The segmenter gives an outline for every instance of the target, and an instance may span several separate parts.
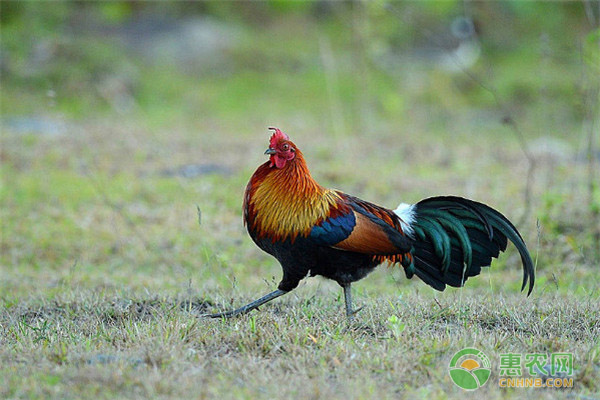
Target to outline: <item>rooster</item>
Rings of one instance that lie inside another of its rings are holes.
[[[512,223],[504,215],[484,204],[460,197],[448,196],[427,198],[413,205],[401,204],[393,211],[339,191],[324,188],[312,178],[302,153],[286,134],[276,128],[270,128],[273,132],[266,154],[270,158],[256,170],[246,187],[243,204],[244,222],[251,237],[258,247],[275,257],[283,268],[283,277],[276,290],[238,309],[207,315],[216,318],[225,318],[247,313],[272,300],[293,290],[304,277],[318,275],[334,280],[343,288],[347,318],[351,319],[355,312],[352,305],[351,284],[363,278],[381,263],[401,264],[407,278],[418,277],[436,290],[443,291],[446,286],[462,287],[468,278],[475,276],[505,249],[510,238],[520,253],[524,271],[521,291],[529,284],[528,296],[533,289],[535,276],[533,262],[522,237]]]

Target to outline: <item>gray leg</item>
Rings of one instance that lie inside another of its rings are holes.
[[[351,319],[353,315],[352,308],[351,286],[351,285],[352,284],[347,284],[343,286],[345,299],[346,310],[346,314],[349,320],[350,319]]]
[[[274,299],[287,293],[288,292],[278,289],[244,306],[234,310],[225,312],[210,314],[203,315],[203,317],[216,318],[228,318],[236,316],[245,314]]]
[[[345,301],[346,309],[346,314],[349,321],[351,321],[355,313],[356,313],[362,309],[362,307],[358,308],[360,309],[353,310],[352,304],[351,285],[352,284],[348,283],[343,285]]]

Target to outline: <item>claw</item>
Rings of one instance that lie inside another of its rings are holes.
[[[351,315],[355,315],[356,314],[364,308],[364,306],[362,306],[358,308],[352,311],[351,310]]]

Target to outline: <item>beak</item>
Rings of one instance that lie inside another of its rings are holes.
[[[265,152],[264,154],[267,155],[272,155],[276,154],[276,150],[271,148],[268,148]]]

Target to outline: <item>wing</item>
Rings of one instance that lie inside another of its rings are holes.
[[[341,198],[341,202],[337,208],[331,210],[330,216],[314,226],[311,230],[309,237],[318,244],[332,247],[338,249],[366,254],[381,255],[394,255],[406,253],[411,250],[411,241],[403,233],[397,216],[392,211],[337,191]]]

